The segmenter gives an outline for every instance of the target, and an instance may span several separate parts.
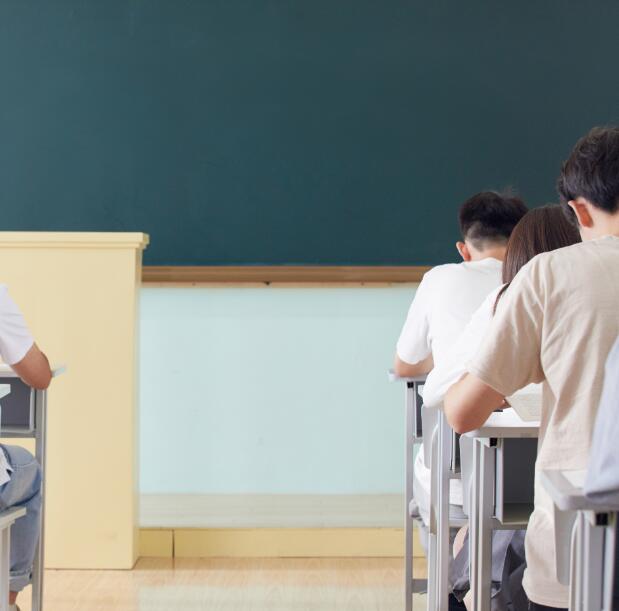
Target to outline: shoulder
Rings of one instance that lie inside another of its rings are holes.
[[[538,254],[525,264],[518,273],[516,278],[529,276],[532,277],[543,273],[553,268],[558,264],[564,265],[565,261],[580,256],[583,243],[579,243],[569,246]]]
[[[467,274],[468,270],[465,263],[451,263],[449,264],[445,264],[434,267],[425,273],[423,280],[427,283],[439,283],[452,280],[454,277],[458,277]]]
[[[591,249],[591,243],[587,242],[580,242],[572,245],[539,254],[529,261],[520,271],[516,277],[516,281],[521,277],[523,282],[528,279],[531,282],[544,283],[549,277],[557,274],[564,275],[566,269],[573,269],[573,265],[579,264]]]
[[[462,267],[462,263],[449,263],[432,267],[431,269],[424,274],[424,279],[430,279],[439,278],[443,276],[448,275],[459,272],[457,271]]]

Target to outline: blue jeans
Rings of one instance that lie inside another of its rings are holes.
[[[19,592],[27,586],[31,580],[33,562],[40,534],[41,494],[41,472],[39,464],[33,456],[26,450],[20,447],[1,445],[0,449],[4,451],[13,470],[10,481],[0,487],[0,512],[16,506],[25,507],[27,511],[26,515],[18,519],[11,528],[10,573],[10,591]]]

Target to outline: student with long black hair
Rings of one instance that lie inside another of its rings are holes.
[[[441,407],[445,394],[451,385],[458,381],[465,374],[468,361],[473,358],[486,334],[496,310],[521,268],[537,255],[573,245],[581,241],[578,230],[565,214],[561,206],[554,204],[530,210],[515,227],[508,242],[502,269],[502,285],[490,293],[476,312],[451,350],[447,360],[434,368],[428,377],[424,390],[424,404],[430,407]],[[512,609],[519,611],[526,609],[527,603],[522,587],[521,577],[525,562],[523,546],[524,531],[497,531],[493,539],[492,596],[492,611]],[[456,559],[452,567],[452,578],[454,594],[450,602],[451,608],[458,608],[455,598],[471,607],[466,594],[470,588],[468,547],[463,539],[466,529],[464,529],[453,548]],[[465,452],[467,447],[463,444],[460,452]],[[541,392],[540,388],[532,392]]]

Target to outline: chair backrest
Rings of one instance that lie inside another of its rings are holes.
[[[0,384],[6,384],[10,386],[10,394],[2,399],[2,430],[5,432],[16,432],[25,433],[34,431],[36,426],[35,417],[35,409],[34,392],[32,388],[27,385],[17,377],[1,377]]]
[[[424,462],[425,466],[430,470],[432,462],[431,456],[433,436],[438,422],[438,412],[437,408],[429,408],[424,406],[422,410],[423,434]]]
[[[616,413],[619,408],[619,337],[608,357],[605,369],[604,385],[599,406],[592,440],[588,471],[584,487],[585,494],[591,499],[597,502],[619,507],[619,455],[617,451],[617,440],[619,436],[619,420]]]
[[[460,455],[460,468],[463,496],[463,511],[467,516],[469,515],[470,497],[473,473],[473,449],[474,440],[466,435],[462,435],[459,439]]]
[[[534,496],[535,465],[538,447],[538,439],[533,438],[529,439],[504,439],[502,457],[504,473],[509,475],[509,479],[505,481],[502,500],[506,503],[530,503]]]

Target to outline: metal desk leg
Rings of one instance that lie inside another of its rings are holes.
[[[437,511],[438,483],[438,430],[435,428],[431,443],[431,462],[430,479],[431,483],[430,498],[430,519],[428,541],[428,582],[427,605],[428,611],[437,611],[438,597],[438,564],[439,560],[438,547],[438,515]]]
[[[602,601],[603,557],[604,535],[605,528],[596,525],[595,522],[597,517],[594,513],[584,517],[583,544],[582,564],[581,569],[583,571],[582,589],[585,611],[602,610]]]
[[[492,570],[492,527],[494,496],[495,466],[495,449],[486,442],[481,444],[480,459],[480,482],[478,540],[479,547],[478,552],[478,598],[476,611],[490,611],[491,582]]]
[[[604,572],[603,595],[603,605],[602,607],[604,611],[613,611],[613,598],[615,582],[615,572],[616,568],[615,564],[616,556],[617,534],[617,513],[609,514],[609,524],[605,529],[604,552]]]
[[[581,577],[581,568],[582,532],[583,525],[582,523],[583,517],[581,512],[578,512],[574,524],[572,534],[570,554],[570,574],[569,597],[569,609],[572,611],[582,611],[582,590],[580,581]]]
[[[452,432],[447,423],[444,412],[440,411],[438,416],[437,435],[438,448],[437,493],[437,572],[436,576],[437,604],[436,611],[447,611],[450,587],[449,578],[450,550],[449,545],[450,522],[449,507],[450,477],[450,469]]]
[[[480,510],[479,505],[481,449],[481,441],[477,439],[473,439],[472,475],[469,496],[469,539],[470,571],[469,579],[472,599],[473,609],[478,609],[479,591],[478,583],[479,581],[479,543],[478,539],[479,523],[479,514]]]
[[[6,526],[0,533],[0,592],[3,594],[0,597],[0,611],[8,611],[9,580],[10,568],[10,532],[11,526]]]
[[[46,477],[46,424],[47,391],[35,391],[36,434],[35,443],[35,455],[40,465],[42,478],[41,491],[42,504],[40,518],[40,535],[33,566],[32,589],[32,611],[42,611],[43,607],[44,563],[44,541],[45,505],[46,497],[45,493]]]
[[[406,475],[405,490],[405,611],[412,611],[413,577],[413,520],[410,514],[410,504],[413,497],[413,478],[414,474],[413,451],[413,433],[414,414],[413,412],[416,408],[416,394],[415,389],[407,384],[405,392],[405,417],[406,423],[405,428],[406,432],[405,453],[405,471]]]

